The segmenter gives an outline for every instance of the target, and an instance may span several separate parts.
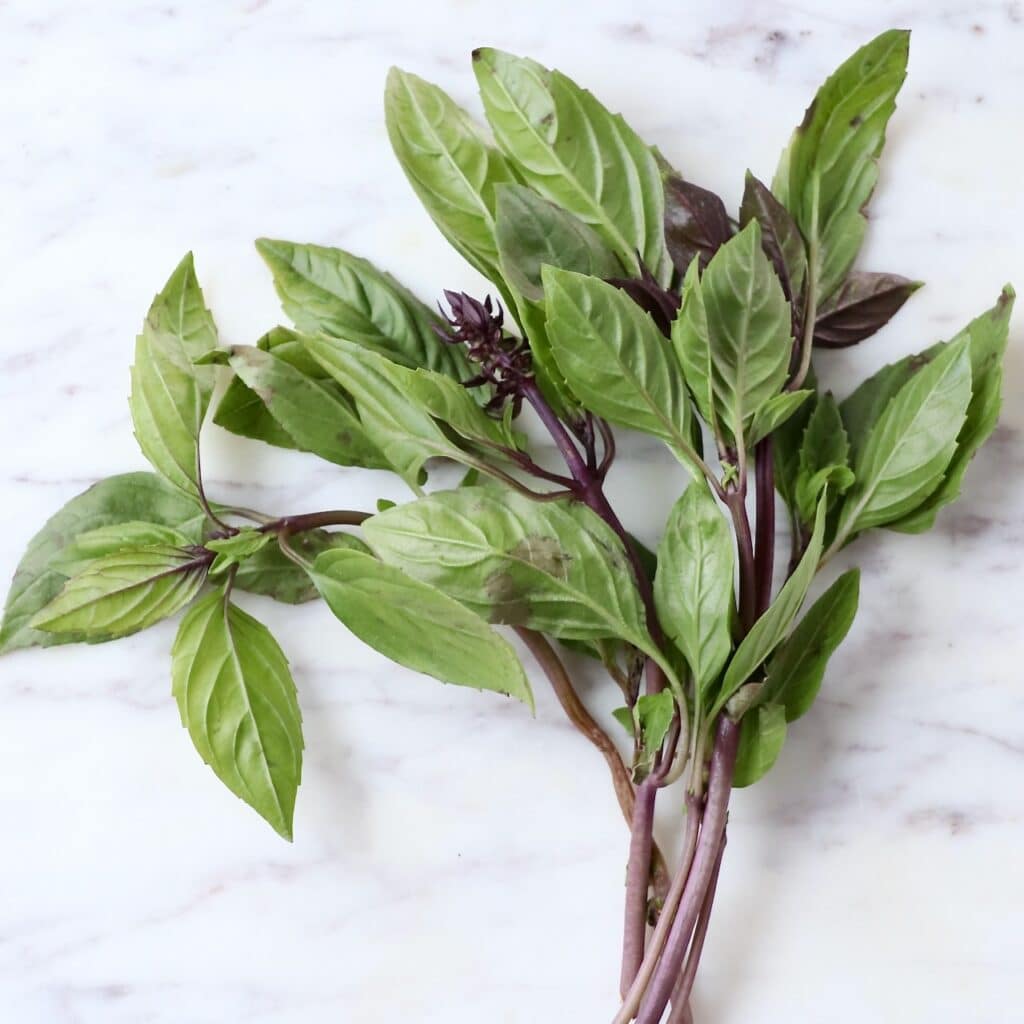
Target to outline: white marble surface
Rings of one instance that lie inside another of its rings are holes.
[[[869,368],[948,334],[991,303],[1006,278],[1024,286],[1024,7],[1017,2],[675,3],[290,2],[140,3],[0,2],[0,569],[6,579],[38,523],[97,477],[145,466],[133,444],[125,399],[132,340],[152,294],[189,247],[226,340],[249,342],[279,317],[268,278],[250,244],[258,234],[344,245],[383,263],[429,298],[443,286],[477,286],[419,209],[389,152],[380,109],[384,74],[393,62],[441,83],[466,104],[476,103],[467,52],[481,42],[527,53],[577,76],[693,177],[737,202],[745,165],[766,177],[817,83],[856,46],[890,24],[913,27],[911,75],[891,131],[864,264],[929,281],[883,335],[830,363],[826,376],[840,392]],[[607,1021],[614,1005],[625,835],[600,759],[567,727],[541,684],[537,720],[505,701],[443,687],[390,666],[346,636],[323,609],[243,601],[284,639],[302,696],[308,751],[291,847],[218,784],[193,752],[168,692],[169,623],[116,645],[19,653],[0,660],[0,1016],[13,1024],[322,1024]],[[726,867],[695,1005],[699,1024],[773,1024],[778,1021],[1012,1024],[1024,1018],[1020,944],[1024,915],[1024,700],[1020,614],[1024,529],[1024,359],[1019,325],[1009,348],[1005,422],[968,477],[966,497],[925,538],[874,535],[851,552],[864,565],[863,612],[832,667],[821,702],[795,730],[777,768],[760,787],[737,796]],[[215,495],[283,512],[370,502],[395,486],[211,432],[205,453]],[[680,477],[641,442],[610,483],[630,525],[652,541]],[[597,708],[613,704],[603,683],[587,693]]]

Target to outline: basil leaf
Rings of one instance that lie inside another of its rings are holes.
[[[774,704],[764,704],[754,708],[741,719],[740,734],[733,777],[733,786],[739,788],[749,786],[760,780],[771,768],[777,759],[784,744],[787,728],[784,708]]]
[[[818,694],[828,661],[847,634],[853,622],[858,607],[860,574],[858,569],[852,569],[840,576],[811,607],[768,663],[762,697],[766,701],[784,708],[786,721],[793,721],[805,714]]]
[[[71,578],[56,597],[33,617],[29,624],[31,628],[57,633],[70,633],[90,641],[102,641],[125,636],[142,630],[175,613],[192,600],[198,592],[206,575],[206,561],[191,551],[165,545],[152,545],[118,552],[97,559],[82,573]]]
[[[47,522],[31,540],[17,568],[7,597],[0,634],[0,653],[30,646],[50,646],[82,639],[76,635],[46,633],[29,627],[29,621],[60,592],[67,575],[58,568],[62,556],[80,536],[101,527],[143,521],[176,528],[191,542],[200,541],[206,520],[198,505],[153,473],[128,473],[102,480],[71,500]]]
[[[287,604],[299,604],[314,600],[320,596],[305,570],[283,554],[277,544],[269,544],[247,558],[238,566],[234,580],[234,589],[259,594]],[[365,552],[369,549],[356,537],[349,533],[314,530],[292,536],[289,540],[292,547],[307,561],[313,561],[319,554],[339,547]]]
[[[332,550],[319,556],[311,570],[312,579],[333,613],[360,639],[392,661],[445,682],[507,694],[533,707],[533,696],[522,667],[511,645],[475,614],[438,589],[368,555],[349,550]]]
[[[297,696],[285,656],[267,628],[231,602],[226,589],[218,589],[197,602],[183,618],[172,649],[172,687],[182,721],[202,759],[234,794],[251,806],[283,837],[291,841],[295,798],[301,775],[303,741]]]
[[[807,261],[804,241],[796,224],[789,212],[760,180],[747,171],[740,211],[740,226],[745,227],[753,220],[757,220],[761,229],[763,249],[771,262],[787,299],[796,309],[802,294],[806,277]]]
[[[905,78],[910,34],[903,30],[889,30],[859,49],[823,83],[782,157],[771,190],[794,216],[808,246],[808,275],[818,301],[828,298],[841,284],[858,253],[866,227],[864,212],[878,177],[877,160],[883,147],[887,123],[895,108],[895,98]]]
[[[734,614],[733,586],[735,571],[735,555],[731,530],[709,489],[702,481],[694,481],[686,489],[671,511],[658,551],[658,568],[654,580],[654,596],[659,619],[668,635],[686,658],[698,691],[702,692],[716,679],[732,648],[731,625]]]
[[[803,436],[815,403],[809,401],[801,404],[790,418],[782,422],[773,434],[774,482],[777,490],[792,513],[796,508],[796,481],[798,476]]]
[[[613,531],[585,506],[560,502],[536,503],[516,493],[483,488],[461,488],[455,491],[441,492],[374,516],[362,526],[369,544],[382,560],[436,587],[491,622],[525,626],[561,638],[588,640],[618,636],[643,649],[650,650],[642,606],[624,549]]]
[[[762,249],[759,224],[755,219],[716,253],[699,279],[694,265],[687,274],[682,309],[672,328],[672,338],[698,407],[727,444],[747,434],[757,410],[781,391],[786,381],[792,348],[791,313],[779,281]]]
[[[211,576],[219,574],[237,566],[263,549],[273,538],[272,534],[258,531],[254,528],[245,528],[235,535],[206,541],[204,546],[208,550],[215,552],[215,557],[208,570]]]
[[[888,322],[922,283],[893,274],[858,272],[854,271],[847,276],[838,290],[820,306],[814,330],[813,344],[827,348],[842,348],[854,345],[875,333]]]
[[[273,418],[301,450],[309,452],[337,465],[382,468],[387,465],[380,452],[367,435],[353,407],[329,381],[323,382],[306,375],[272,352],[265,352],[256,347],[238,345],[229,349],[229,362],[236,375],[260,398]]]
[[[556,360],[571,388],[591,411],[614,423],[643,431],[662,439],[685,465],[692,449],[690,441],[691,417],[683,377],[668,346],[649,315],[642,311],[625,293],[604,281],[549,267],[544,270],[549,335]]]
[[[669,283],[672,267],[664,242],[664,195],[660,171],[653,153],[619,115],[612,114],[587,92],[559,72],[546,69],[534,61],[489,48],[474,50],[473,65],[487,117],[499,146],[504,151],[525,183],[593,228],[630,271],[639,271],[637,254],[662,285]]]
[[[798,411],[814,392],[808,388],[803,390],[783,392],[766,401],[755,413],[749,430],[747,442],[751,447],[773,433]]]
[[[890,401],[868,435],[854,465],[856,482],[845,497],[838,524],[836,547],[854,533],[896,520],[919,506],[938,487],[956,449],[958,435],[964,423],[971,396],[971,365],[967,337],[943,349],[931,362],[905,383]]]
[[[629,709],[621,709],[626,712],[625,716],[617,716],[631,734],[638,735],[640,742],[640,754],[634,765],[634,778],[638,779],[648,775],[654,766],[655,759],[668,733],[676,712],[676,703],[670,689],[665,689],[657,693],[641,695],[636,701],[635,714],[640,729],[635,728]]]
[[[67,577],[75,576],[87,569],[96,559],[132,548],[160,545],[175,547],[183,547],[189,544],[189,538],[174,528],[158,524],[141,521],[130,521],[123,523],[103,526],[78,534],[50,561],[50,567]]]
[[[724,204],[718,195],[684,179],[675,173],[669,173],[665,179],[665,240],[672,262],[680,274],[685,273],[692,260],[699,256],[702,269],[714,254],[733,235],[733,228]]]
[[[162,291],[154,299],[136,344],[135,361],[131,371],[130,407],[137,440],[144,455],[165,479],[189,495],[198,493],[198,436],[211,396],[214,370],[206,366],[194,366],[192,361],[217,345],[217,333],[194,272],[192,257],[189,253],[176,269]]]
[[[391,276],[364,259],[340,249],[294,243],[266,238],[257,240],[256,247],[273,274],[274,283],[285,311],[302,333],[314,334],[322,333],[366,346],[407,367],[424,367],[462,380],[473,375],[460,347],[446,344],[433,330],[443,323],[439,317]]]
[[[498,182],[514,180],[503,156],[486,143],[467,114],[439,88],[410,73],[392,67],[388,76],[385,94],[385,111],[388,135],[401,166],[428,213],[451,244],[485,277],[500,282],[500,265],[495,236],[494,211],[494,189]]]
[[[837,404],[830,392],[823,395],[816,403],[803,436],[795,485],[795,505],[802,522],[809,522],[813,519],[820,496],[828,485],[830,506],[835,494],[844,492],[853,484],[854,476],[848,465],[848,441]]]
[[[799,611],[817,569],[822,552],[826,514],[825,499],[819,502],[811,537],[803,555],[795,570],[783,586],[774,601],[755,623],[740,643],[729,664],[709,721],[713,719],[730,698],[752,675],[765,659],[781,642]]]
[[[590,226],[529,188],[514,184],[501,184],[497,187],[496,234],[503,276],[516,291],[531,301],[543,300],[541,267],[547,265],[601,278],[612,277],[622,272],[621,264],[599,235]]]

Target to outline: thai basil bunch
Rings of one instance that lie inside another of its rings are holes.
[[[392,660],[446,681],[533,700],[515,650],[494,626],[513,626],[548,677],[568,715],[606,757],[630,829],[619,1022],[685,1021],[722,856],[730,790],[759,780],[777,759],[788,725],[807,711],[857,609],[858,571],[844,572],[800,615],[815,574],[839,550],[873,527],[922,532],[958,493],[967,464],[995,426],[1012,290],[951,340],[883,368],[840,402],[815,386],[814,351],[857,344],[887,322],[918,285],[899,276],[854,270],[887,123],[905,75],[908,34],[890,30],[859,50],[822,86],[785,151],[770,187],[749,173],[737,219],[715,194],[686,180],[595,98],[556,70],[491,49],[472,54],[493,142],[437,87],[395,69],[386,84],[387,131],[410,182],[446,239],[495,286],[494,300],[447,290],[439,317],[386,273],[342,250],[267,240],[257,242],[294,328],[275,327],[251,346],[221,347],[188,256],[153,303],[136,344],[130,403],[138,443],[156,472],[108,478],[69,503],[36,536],[18,569],[5,610],[2,649],[118,638],[185,610],[172,651],[173,696],[198,752],[225,784],[289,839],[303,748],[298,702],[285,655],[265,627],[233,603],[236,590],[298,603],[319,596],[354,634]],[[279,515],[222,505],[204,492],[199,444],[219,373],[229,379],[211,419],[229,431],[346,466],[393,470],[408,484],[415,499],[398,506]],[[690,483],[670,510],[656,554],[636,543],[607,500],[603,484],[615,458],[613,424],[656,436],[689,472]],[[556,645],[599,659],[621,689],[628,760],[580,702]],[[681,862],[670,868],[651,837],[659,793],[684,810]],[[540,418],[562,458],[557,469],[536,462],[513,420],[525,404]],[[457,489],[428,492],[426,466],[436,459],[460,463],[470,471]],[[776,492],[785,507],[791,542],[787,571],[776,574]]]

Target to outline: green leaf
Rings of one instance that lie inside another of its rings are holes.
[[[213,367],[195,366],[192,361],[217,345],[217,333],[194,272],[192,257],[189,253],[176,269],[162,291],[154,299],[136,344],[135,362],[132,368],[130,406],[136,437],[143,453],[155,468],[171,483],[188,494],[196,494],[199,486],[198,436],[210,399],[213,381]]]
[[[494,212],[496,184],[514,179],[503,157],[485,142],[468,115],[439,88],[410,73],[392,67],[388,75],[385,96],[387,130],[394,152],[418,197],[445,237],[474,267],[491,280],[500,281],[500,264],[495,236]]]
[[[938,487],[953,456],[971,397],[971,364],[967,337],[943,349],[933,360],[902,386],[887,405],[868,435],[854,465],[856,481],[847,494],[841,510],[836,547],[853,533],[894,521],[916,508]]]
[[[969,338],[972,370],[972,395],[963,426],[957,438],[956,450],[940,484],[924,502],[908,515],[887,525],[891,528],[910,533],[921,532],[933,526],[938,510],[958,498],[964,475],[973,456],[992,433],[997,423],[1002,402],[1001,390],[1003,374],[1001,364],[1006,345],[1009,320],[1014,300],[1013,288],[1007,286],[995,307],[972,322],[965,331]]]
[[[719,249],[699,279],[694,266],[687,272],[682,312],[673,324],[672,338],[689,384],[701,413],[727,443],[747,435],[757,411],[780,392],[786,381],[792,348],[791,311],[770,262],[762,250],[759,223],[755,220]]]
[[[634,767],[634,776],[641,777],[648,775],[653,768],[655,759],[670,729],[676,710],[676,704],[671,690],[665,689],[657,693],[641,695],[636,701],[635,710],[639,728],[641,755]]]
[[[749,786],[760,780],[773,766],[784,744],[786,733],[785,709],[775,704],[765,704],[754,708],[742,718],[740,725],[740,736],[732,785],[738,788]]]
[[[335,550],[319,555],[311,571],[312,579],[333,613],[362,641],[399,664],[449,683],[507,694],[533,707],[533,698],[524,671],[511,645],[475,614],[434,587],[368,555],[349,550]]]
[[[731,625],[734,612],[733,588],[735,569],[735,555],[731,530],[709,489],[702,481],[693,481],[671,511],[658,552],[658,569],[654,579],[654,596],[659,619],[668,635],[686,658],[698,690],[702,692],[716,679],[732,648]]]
[[[773,192],[793,215],[808,245],[809,274],[819,300],[829,297],[843,281],[859,250],[866,227],[864,212],[878,177],[877,161],[884,143],[886,126],[895,108],[895,98],[905,78],[910,34],[903,30],[889,30],[859,49],[822,85],[784,153],[773,183]]]
[[[584,222],[538,194],[532,189],[516,184],[500,184],[497,189],[496,234],[503,275],[508,283],[527,299],[537,301],[544,297],[541,270],[544,264],[600,278],[614,277],[622,274],[622,265],[598,234]]]
[[[112,477],[99,482],[71,500],[45,524],[32,539],[16,570],[6,602],[0,636],[0,653],[30,646],[47,646],[81,640],[81,636],[40,632],[30,627],[28,621],[60,592],[67,575],[57,568],[61,558],[82,535],[102,527],[141,521],[177,528],[191,543],[201,540],[205,517],[196,503],[153,473],[131,473]]]
[[[128,549],[157,545],[184,547],[190,543],[190,539],[174,528],[158,524],[141,521],[130,521],[123,523],[102,526],[77,535],[50,563],[51,568],[68,577],[74,576],[86,570],[96,559]]]
[[[653,153],[619,115],[612,114],[588,92],[557,71],[550,71],[535,62],[494,49],[484,48],[473,51],[474,66],[484,107],[497,142],[527,185],[592,227],[630,270],[638,272],[637,253],[662,285],[669,283],[672,269],[664,241],[664,193],[660,170]]]
[[[209,568],[209,575],[216,575],[240,564],[257,553],[273,539],[273,534],[261,532],[253,528],[245,528],[233,536],[208,540],[205,544],[206,549],[215,552],[216,556]]]
[[[513,492],[502,492],[489,488],[464,488],[435,494],[374,516],[362,527],[369,544],[382,560],[440,589],[491,622],[525,626],[561,638],[589,640],[617,636],[641,648],[650,650],[642,606],[623,545],[609,527],[585,506],[560,502],[536,503]]]
[[[285,311],[300,331],[309,334],[322,333],[366,346],[405,366],[427,368],[462,380],[473,375],[460,347],[444,343],[433,330],[442,323],[441,318],[392,277],[368,261],[343,250],[263,238],[256,241],[256,247],[273,274],[274,283]]]
[[[177,612],[196,596],[206,576],[206,561],[194,552],[161,544],[119,551],[96,560],[82,573],[71,578],[53,601],[39,611],[29,623],[32,628],[57,633],[71,633],[89,640],[108,640],[138,632]]]
[[[801,404],[790,418],[784,421],[773,434],[774,478],[776,489],[792,513],[796,506],[796,482],[799,470],[800,454],[805,429],[816,402],[807,401]],[[807,382],[810,387],[816,388],[812,366]]]
[[[277,544],[269,544],[239,564],[234,581],[234,589],[259,594],[287,604],[299,604],[314,600],[320,595],[304,569],[285,556]],[[307,561],[312,562],[321,553],[338,547],[367,552],[368,548],[356,537],[348,533],[314,530],[291,536],[288,543]]]
[[[717,713],[781,642],[800,609],[818,566],[822,551],[826,513],[825,499],[819,502],[811,537],[803,555],[795,570],[783,586],[774,601],[755,623],[739,645],[729,664],[712,713],[708,718],[712,721]]]
[[[784,708],[786,720],[791,722],[805,714],[818,694],[828,661],[847,634],[853,622],[858,606],[860,572],[853,568],[840,576],[812,606],[768,663],[762,697],[766,701]]]
[[[235,373],[262,401],[273,418],[301,450],[309,452],[337,465],[382,468],[387,465],[380,452],[367,435],[353,407],[330,382],[322,382],[305,374],[274,354],[251,346],[232,346],[228,360]]]
[[[809,522],[813,519],[820,496],[825,489],[829,487],[829,505],[833,503],[834,495],[845,492],[853,483],[854,477],[848,466],[849,445],[838,407],[832,395],[829,391],[817,401],[811,414],[801,442],[799,462],[795,485],[795,505],[802,521]]]
[[[649,315],[638,307],[623,291],[597,279],[548,267],[543,274],[547,299],[549,335],[556,360],[570,386],[590,410],[612,422],[649,433],[663,440],[685,465],[692,450],[690,442],[691,420],[683,377],[669,347]]]
[[[747,443],[752,447],[766,437],[772,434],[798,411],[805,402],[814,392],[808,389],[793,391],[785,391],[768,400],[755,412],[750,428]]]
[[[804,241],[796,224],[789,212],[763,183],[747,170],[744,191],[740,211],[740,226],[745,227],[753,220],[757,220],[761,229],[763,250],[771,261],[787,299],[792,303],[798,302],[802,294],[806,277],[807,263]]]
[[[303,739],[296,691],[284,654],[266,627],[230,602],[226,589],[217,590],[202,598],[183,618],[172,651],[173,692],[182,719],[200,756],[230,790],[256,810],[283,837],[291,841],[295,798],[301,775]]]

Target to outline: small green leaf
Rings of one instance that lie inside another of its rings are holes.
[[[794,391],[785,391],[768,400],[755,413],[751,424],[747,440],[748,446],[752,447],[766,437],[772,434],[798,411],[814,392],[809,389]]]
[[[500,263],[496,241],[494,217],[495,187],[499,182],[515,180],[502,155],[486,143],[468,115],[439,88],[410,73],[392,67],[388,75],[385,96],[387,130],[394,152],[418,197],[445,237],[474,267],[491,280],[500,281]]]
[[[257,553],[273,539],[272,533],[261,532],[253,528],[245,528],[233,536],[209,540],[204,545],[209,550],[215,552],[216,556],[209,568],[209,575],[216,575],[240,564]]]
[[[58,567],[61,557],[79,537],[98,528],[142,521],[173,527],[193,543],[200,541],[206,520],[197,504],[153,473],[128,473],[102,480],[71,500],[47,522],[32,539],[16,570],[6,602],[0,636],[0,653],[30,646],[50,646],[84,639],[79,635],[47,633],[30,628],[29,620],[59,593],[67,577]]]
[[[791,722],[805,714],[818,694],[828,660],[848,633],[857,611],[860,571],[854,568],[840,576],[812,606],[768,663],[762,695],[766,701],[784,707],[786,720]]]
[[[648,314],[642,310],[622,291],[598,279],[548,267],[543,272],[547,302],[549,335],[556,360],[570,386],[589,409],[612,422],[660,437],[685,465],[692,448],[690,444],[691,418],[683,377],[667,343]]]
[[[708,716],[711,721],[715,715],[782,641],[800,609],[818,566],[822,551],[826,513],[825,497],[818,504],[813,531],[806,549],[795,570],[783,586],[774,601],[755,623],[741,642],[729,664],[715,704],[715,711]]]
[[[172,651],[173,692],[182,720],[202,758],[231,791],[251,806],[283,837],[291,841],[294,805],[301,774],[303,740],[297,696],[285,656],[267,628],[229,601],[226,589],[219,589],[202,598],[183,618]]]
[[[953,456],[971,397],[971,363],[967,337],[943,349],[931,362],[905,383],[890,401],[868,435],[854,465],[856,481],[845,497],[838,526],[837,545],[856,532],[897,520],[919,506],[938,487]]]
[[[646,694],[639,697],[636,703],[636,713],[640,728],[641,745],[643,753],[639,767],[642,774],[648,774],[653,767],[655,758],[665,740],[672,723],[676,709],[674,697],[668,688],[654,694]]]
[[[333,613],[360,639],[398,664],[428,674],[444,682],[507,694],[533,707],[533,698],[525,674],[511,645],[480,618],[439,590],[365,554],[341,549],[320,554],[311,571],[312,579]]]
[[[775,704],[765,704],[756,707],[744,716],[740,724],[740,737],[732,785],[738,788],[749,786],[760,780],[773,766],[784,744],[786,733],[785,709]]]
[[[285,311],[303,334],[325,334],[361,344],[407,367],[425,367],[462,380],[473,375],[460,348],[442,342],[433,329],[442,324],[440,317],[392,277],[368,261],[343,250],[263,238],[256,241],[256,247],[273,274],[274,283]]]
[[[213,381],[213,366],[193,366],[193,360],[217,346],[217,333],[195,275],[190,253],[180,263],[160,294],[154,299],[136,344],[135,362],[132,368],[130,406],[136,437],[143,453],[155,468],[171,483],[189,495],[197,494],[198,487],[198,436],[210,399]]]
[[[594,229],[630,271],[638,271],[637,253],[661,284],[668,284],[672,270],[664,239],[664,194],[660,170],[654,155],[619,115],[612,114],[587,92],[559,72],[546,69],[534,61],[487,47],[473,51],[473,64],[488,119],[497,142],[526,184]]]
[[[791,311],[770,262],[762,250],[759,223],[755,220],[719,249],[699,279],[694,265],[687,273],[681,315],[673,322],[672,339],[700,412],[727,444],[748,435],[756,412],[781,391],[787,377],[792,349]]]
[[[732,648],[731,627],[734,610],[733,590],[735,567],[735,555],[731,530],[709,489],[702,481],[693,481],[671,511],[658,552],[658,569],[654,581],[654,596],[659,618],[666,632],[686,658],[698,690],[702,692],[716,679]]]
[[[601,278],[613,277],[622,274],[622,265],[602,239],[590,226],[529,188],[515,184],[502,184],[497,187],[496,230],[502,269],[506,281],[526,298],[535,301],[543,299],[541,268],[546,265]]]
[[[440,589],[492,623],[521,625],[561,638],[589,640],[618,636],[641,648],[650,649],[642,606],[623,546],[611,529],[585,506],[560,502],[537,503],[515,493],[487,488],[462,488],[434,494],[374,516],[362,527],[370,545],[382,560]]]
[[[829,297],[842,283],[860,247],[866,227],[864,212],[878,179],[877,161],[884,143],[886,126],[895,108],[895,98],[905,78],[910,32],[890,29],[859,49],[822,85],[784,153],[773,183],[773,192],[793,215],[808,245],[809,274],[819,300]]]
[[[68,577],[75,576],[86,570],[96,559],[129,549],[156,545],[183,547],[190,543],[191,539],[172,527],[142,521],[131,521],[103,526],[78,534],[50,563],[53,569]]]
[[[273,418],[301,450],[310,452],[338,465],[382,468],[387,465],[380,452],[367,435],[353,407],[330,382],[322,382],[305,374],[274,354],[251,346],[233,346],[230,350],[230,365],[237,375],[262,401]]]
[[[844,493],[854,482],[854,476],[848,466],[849,444],[837,404],[830,392],[822,396],[814,406],[801,442],[799,464],[795,484],[795,504],[802,522],[810,522],[813,518],[821,494],[828,486],[830,506],[836,494]]]
[[[165,545],[150,546],[123,550],[94,560],[84,572],[70,579],[56,598],[34,616],[30,623],[31,628],[52,632],[80,635],[87,640],[108,640],[140,631],[179,611],[198,593],[206,574],[206,561],[191,551]]]

